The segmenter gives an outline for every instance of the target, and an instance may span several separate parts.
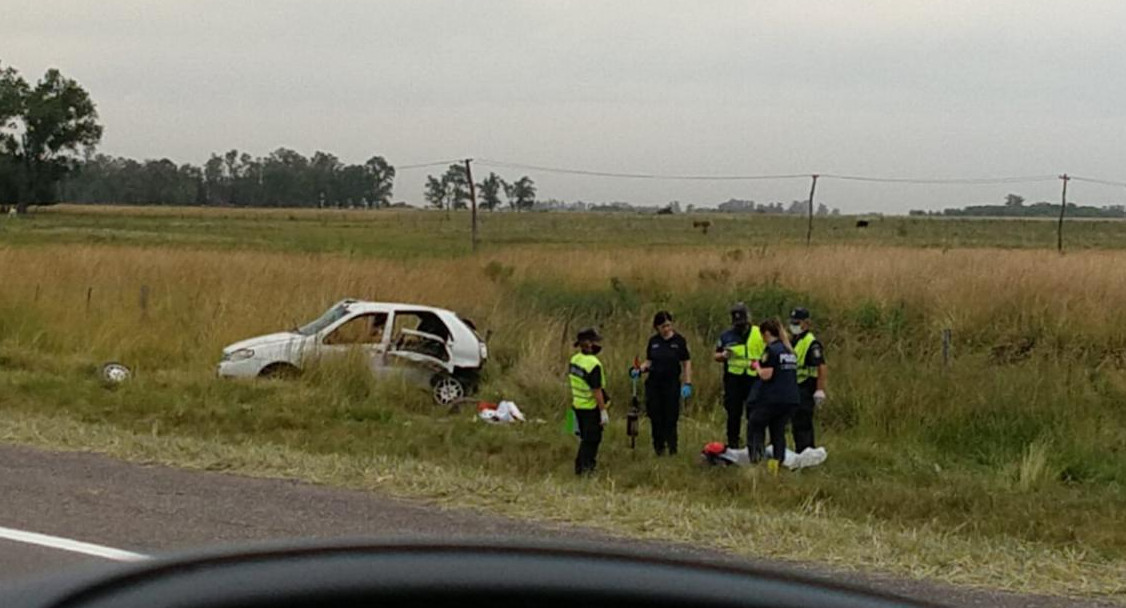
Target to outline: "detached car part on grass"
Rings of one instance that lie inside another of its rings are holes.
[[[414,304],[388,303],[347,299],[336,303],[314,321],[290,331],[264,335],[235,343],[224,348],[217,372],[221,377],[284,377],[297,375],[311,360],[345,354],[358,349],[363,352],[374,374],[401,373],[412,382],[429,389],[436,403],[450,407],[475,391],[480,371],[488,357],[487,345],[471,322],[446,309]]]

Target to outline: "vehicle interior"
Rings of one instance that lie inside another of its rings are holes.
[[[323,339],[323,343],[331,345],[380,344],[384,342],[385,332],[388,319],[388,313],[365,313],[357,316],[338,327]]]
[[[814,579],[716,561],[676,559],[655,552],[610,550],[594,545],[488,541],[450,543],[417,541],[280,543],[241,549],[181,555],[67,575],[56,575],[0,595],[0,605],[10,608],[198,608],[351,607],[356,606],[450,608],[474,605],[482,606],[699,608],[900,607],[927,605]]]

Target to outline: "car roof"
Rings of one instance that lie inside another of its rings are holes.
[[[337,303],[342,304],[347,306],[349,310],[369,310],[378,311],[407,309],[449,315],[459,318],[457,314],[451,310],[432,306],[411,303],[393,302],[380,302],[361,300],[352,300],[348,299]]]

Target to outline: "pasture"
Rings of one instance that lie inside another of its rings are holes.
[[[468,213],[197,209],[61,206],[0,224],[0,439],[104,452],[127,458],[307,479],[543,520],[590,525],[625,535],[691,542],[742,553],[1022,591],[1126,598],[1126,222],[1068,222],[1064,255],[1056,254],[1054,222],[872,217],[870,227],[857,230],[854,218],[816,218],[812,247],[805,247],[805,219],[761,216],[651,216],[608,214],[481,214],[481,247],[470,252]],[[497,428],[473,421],[472,413],[435,410],[426,393],[392,382],[376,383],[354,360],[316,368],[295,381],[228,381],[214,377],[221,347],[240,339],[292,327],[345,297],[429,303],[454,309],[492,333],[482,399],[514,399],[534,423]],[[734,300],[746,300],[755,319],[783,315],[796,304],[810,307],[830,365],[829,399],[819,413],[817,432],[830,457],[820,468],[770,477],[755,469],[702,469],[693,456],[705,442],[723,439],[719,368],[709,357]],[[642,439],[632,452],[624,433],[628,362],[642,352],[653,311],[672,309],[694,355],[697,393],[681,422],[681,456],[657,461]],[[568,396],[563,374],[574,330],[590,323],[603,327],[610,392],[616,401],[595,480],[573,480],[574,439],[560,430]],[[112,359],[133,367],[136,379],[111,389],[97,381],[97,366]],[[954,339],[946,361],[940,338],[946,328]],[[712,223],[706,235],[691,223],[703,217]]]

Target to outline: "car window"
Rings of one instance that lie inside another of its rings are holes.
[[[342,304],[331,308],[324,313],[318,318],[308,324],[297,329],[296,332],[306,336],[311,336],[316,334],[328,327],[346,315],[348,311],[346,305]]]
[[[324,344],[379,344],[383,342],[388,317],[388,313],[370,313],[357,316],[338,327],[324,339]]]
[[[407,329],[432,334],[444,339],[448,339],[450,335],[449,330],[445,324],[436,314],[426,311],[400,311],[395,313],[393,333],[395,337],[401,336],[402,330]]]

